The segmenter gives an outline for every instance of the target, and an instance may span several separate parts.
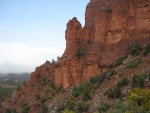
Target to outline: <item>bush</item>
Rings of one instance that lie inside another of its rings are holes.
[[[94,76],[90,78],[90,83],[94,84],[97,83],[98,83],[98,84],[103,82],[105,78],[106,74],[107,73],[103,73],[98,76]]]
[[[90,84],[85,84],[74,87],[71,93],[73,94],[71,95],[75,98],[81,95],[82,93],[83,100],[90,100],[91,98],[90,93],[93,87],[93,85],[89,83]]]
[[[126,102],[121,102],[118,98],[115,102],[115,108],[121,110],[123,112],[127,111],[128,109],[129,111],[130,105]]]
[[[92,40],[88,40],[87,43],[88,44],[92,44],[94,42]]]
[[[133,55],[139,55],[142,49],[142,46],[137,43],[132,43],[130,46],[130,54]]]
[[[116,109],[112,109],[114,110],[110,110],[106,113],[125,113],[121,111],[122,110]]]
[[[55,89],[55,86],[53,82],[50,82],[50,87],[54,89]]]
[[[29,107],[28,103],[23,103],[21,106],[22,109],[22,113],[28,113],[29,108],[30,110],[30,105]]]
[[[43,103],[47,101],[47,99],[45,98],[41,98],[41,102]]]
[[[83,90],[83,86],[81,85],[74,87],[72,91],[72,96],[76,98],[77,96],[78,98],[79,94],[80,96]]]
[[[9,108],[8,107],[5,111],[5,113],[11,113],[11,109]]]
[[[126,58],[124,57],[119,58],[116,62],[115,65],[116,66],[120,66]]]
[[[61,113],[75,113],[77,112],[70,110],[66,109]]]
[[[90,96],[91,88],[90,86],[86,86],[83,91],[83,100],[86,101],[91,99],[91,94]]]
[[[77,58],[79,59],[83,56],[85,56],[86,52],[84,49],[78,49],[77,53],[76,54]]]
[[[105,91],[105,95],[109,98],[116,98],[116,99],[121,97],[122,93],[121,94],[121,89],[117,86],[115,87],[113,88],[115,89],[111,89],[111,88]]]
[[[12,113],[17,113],[17,110],[16,109],[12,109]]]
[[[139,57],[129,62],[126,67],[129,68],[135,68],[136,67],[141,63],[142,59],[143,58]]]
[[[65,102],[63,101],[59,101],[57,107],[56,108],[56,112],[60,113],[60,112],[65,110]]]
[[[112,12],[112,9],[108,8],[104,10],[106,11],[105,12],[109,14],[113,13]]]
[[[145,56],[150,53],[150,42],[145,45],[145,50],[142,55]]]
[[[150,53],[150,42],[148,43],[147,43],[145,47],[145,51],[146,53]]]
[[[61,87],[55,87],[55,93],[57,93],[61,91]]]
[[[108,72],[107,77],[108,75],[108,79],[109,79],[116,74],[116,72],[112,67]]]
[[[132,86],[135,87],[143,87],[145,82],[145,78],[141,75],[135,74],[132,79]]]
[[[74,106],[75,102],[74,100],[68,100],[67,105],[68,109],[70,110],[74,110]]]
[[[110,108],[110,104],[106,102],[102,102],[102,104],[101,102],[97,109],[99,112],[100,113],[105,112]]]
[[[136,88],[134,90],[130,91],[128,96],[128,100],[131,104],[132,105],[136,107],[144,108],[144,110],[148,110],[146,111],[150,110],[150,90],[146,89],[142,89]]]
[[[85,112],[89,109],[89,105],[90,106],[88,102],[81,102],[83,103],[79,103],[77,109],[77,113],[81,113]]]
[[[129,80],[128,79],[126,76],[125,78],[124,78],[119,81],[118,80],[117,86],[119,87],[123,87],[127,85],[128,85]]]

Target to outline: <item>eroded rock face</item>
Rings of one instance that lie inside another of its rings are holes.
[[[114,65],[114,63],[118,58],[126,56],[128,53],[130,43],[137,42],[141,44],[145,44],[146,42],[150,40],[150,0],[90,0],[90,2],[87,6],[85,16],[85,25],[82,29],[80,22],[75,18],[69,21],[67,25],[66,36],[66,49],[59,63],[59,67],[55,69],[55,81],[56,85],[61,85],[68,88],[79,83],[87,81],[89,77],[100,74],[102,72],[106,71],[109,67]],[[85,53],[79,60],[76,55],[80,49]]]
[[[80,23],[76,17],[72,18],[67,24],[66,35],[65,34],[66,42],[66,49],[64,53],[60,59],[56,63],[52,65],[51,63],[47,62],[43,65],[37,68],[31,75],[30,84],[36,84],[38,80],[45,76],[51,79],[51,81],[55,83],[56,86],[63,86],[66,90],[77,84],[85,82],[92,76],[98,75],[101,73],[106,71],[109,67],[114,65],[115,61],[119,58],[128,55],[129,47],[130,43],[137,42],[144,45],[148,41],[150,41],[150,0],[90,0],[90,1],[86,8],[85,19],[85,25],[82,27]]]

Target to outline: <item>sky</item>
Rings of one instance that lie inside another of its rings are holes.
[[[65,35],[66,25],[69,20],[76,16],[81,23],[84,27],[86,5],[88,4],[89,0],[0,0],[0,73],[8,73],[13,72],[17,73],[26,72],[33,72],[37,66],[41,65],[47,60],[51,61],[52,59],[56,59],[57,57],[62,55],[64,51],[66,46]]]

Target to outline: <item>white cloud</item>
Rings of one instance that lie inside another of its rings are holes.
[[[59,49],[55,48],[41,48],[32,47],[28,45],[20,43],[6,42],[0,42],[0,72],[24,72],[28,71],[29,72],[34,71],[35,67],[40,65],[44,63],[47,60],[52,60],[50,59],[55,58],[59,55],[62,55],[63,53],[63,51]]]

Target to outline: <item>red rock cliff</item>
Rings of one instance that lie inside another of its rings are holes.
[[[53,65],[50,69],[53,73],[54,81],[57,86],[62,86],[66,89],[71,87],[75,85],[86,81],[92,76],[100,74],[102,72],[106,71],[109,67],[114,65],[114,63],[118,58],[126,56],[128,53],[129,44],[133,42],[137,42],[141,44],[146,44],[144,43],[150,40],[150,0],[90,0],[90,3],[86,6],[85,21],[85,25],[83,28],[77,18],[75,17],[67,23],[66,36],[65,35],[66,41],[66,49],[60,60]],[[35,81],[37,74],[31,74],[31,81]]]

